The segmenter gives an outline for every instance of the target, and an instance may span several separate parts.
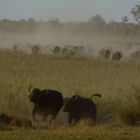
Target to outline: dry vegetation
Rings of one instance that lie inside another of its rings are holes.
[[[54,129],[49,129],[43,130],[45,129],[32,130],[28,130],[28,131],[23,129],[12,131],[6,131],[0,132],[0,138],[3,140],[21,140],[19,139],[26,140],[40,140],[44,139],[55,140],[66,140],[64,139],[71,140],[101,140],[105,139],[114,140],[139,140],[140,136],[139,131],[140,130],[139,128],[135,128],[115,126],[103,126],[93,127],[85,126],[81,126],[79,127],[75,127],[71,128],[65,127],[61,127]]]
[[[1,137],[7,139],[12,136],[13,139],[20,139],[18,138],[27,139],[34,139],[36,136],[39,139],[43,138],[62,139],[68,138],[69,139],[91,139],[93,138],[102,139],[103,135],[109,138],[116,139],[124,138],[131,139],[137,139],[140,137],[138,133],[139,128],[132,127],[131,132],[129,127],[123,127],[123,124],[132,125],[138,125],[140,116],[140,87],[139,89],[140,77],[139,73],[140,69],[140,62],[127,60],[123,61],[116,62],[108,60],[97,59],[85,57],[73,58],[68,59],[59,57],[57,58],[52,56],[44,55],[31,55],[20,52],[15,52],[8,50],[0,50],[0,76],[1,74],[0,83],[1,94],[0,101],[0,111],[16,117],[21,119],[21,121],[25,119],[31,119],[32,103],[29,102],[27,95],[27,91],[30,84],[32,84],[36,87],[43,88],[49,88],[56,89],[62,92],[64,96],[70,96],[76,93],[83,96],[88,97],[93,93],[99,93],[103,95],[101,99],[96,98],[92,99],[96,102],[98,110],[98,114],[97,125],[93,127],[82,124],[83,129],[79,131],[79,126],[73,128],[69,128],[66,126],[66,114],[60,112],[56,121],[56,127],[49,130],[30,130],[27,133],[25,130],[21,131],[21,135],[19,136],[19,131],[17,130],[13,132],[0,132]],[[110,125],[116,125],[111,127]],[[38,132],[41,132],[38,136]],[[27,138],[26,135],[30,136]],[[2,129],[4,127],[1,125]]]
[[[33,55],[20,51],[15,52],[15,51],[7,49],[0,49],[0,112],[3,112],[10,116],[13,116],[13,119],[8,127],[0,121],[0,138],[4,140],[13,139],[31,139],[51,139],[55,140],[64,139],[82,139],[86,140],[94,139],[101,140],[105,138],[110,140],[131,139],[139,140],[140,138],[139,130],[140,130],[139,124],[140,120],[140,89],[139,85],[140,81],[140,62],[126,59],[116,62],[109,60],[105,60],[88,56],[74,57],[70,58],[56,57],[46,54],[41,54]],[[117,22],[97,24],[93,22],[83,23],[61,23],[53,24],[41,22],[36,23],[39,27],[27,32],[28,28],[25,31],[25,27],[30,26],[34,27],[30,22],[24,22],[24,25],[29,25],[24,27],[20,25],[23,21],[17,22],[11,24],[12,21],[2,21],[0,25],[4,25],[5,23],[9,23],[5,29],[10,29],[7,31],[1,31],[0,34],[1,47],[12,47],[13,44],[17,43],[30,43],[37,44],[35,43],[50,44],[52,43],[62,45],[69,44],[92,45],[95,56],[98,49],[111,47],[115,50],[121,49],[126,57],[132,52],[139,49],[140,42],[139,39],[140,27],[137,25],[126,23],[115,23]],[[87,97],[94,93],[98,93],[102,94],[102,98],[92,98],[97,105],[98,113],[96,126],[92,126],[82,121],[78,126],[72,127],[67,127],[67,115],[61,111],[58,116],[54,128],[41,129],[39,125],[35,128],[28,127],[25,120],[31,120],[31,113],[33,104],[29,102],[27,93],[30,83],[35,87],[44,88],[57,89],[63,93],[64,97],[74,95],[75,93]],[[18,128],[17,121],[20,121],[20,128]],[[17,29],[22,29],[26,32],[21,31]],[[10,25],[15,25],[15,23],[19,26],[12,26]],[[46,30],[44,32],[44,26]]]

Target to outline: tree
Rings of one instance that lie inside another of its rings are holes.
[[[135,5],[135,6],[136,7],[132,8],[131,12],[136,22],[137,21],[140,25],[140,3],[139,5]]]
[[[97,32],[95,33],[99,32],[103,32],[104,28],[104,27],[106,23],[100,14],[98,14],[90,18],[88,22],[89,26],[90,32]]]
[[[99,14],[98,14],[94,16],[89,19],[89,23],[95,23],[100,24],[104,24],[105,22],[101,15]]]
[[[35,22],[34,18],[30,17],[29,16],[28,21],[29,23],[34,24]]]
[[[27,25],[28,23],[28,30],[30,31],[34,31],[36,26],[36,20],[35,22],[34,18],[30,18],[32,17],[28,18]]]
[[[127,23],[129,20],[127,16],[123,16],[125,17],[122,17],[122,21],[123,23]]]
[[[51,18],[49,21],[49,23],[51,23],[53,25],[58,25],[60,23],[60,19],[56,17],[55,18]]]

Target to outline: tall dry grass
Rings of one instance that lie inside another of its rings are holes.
[[[31,118],[31,113],[33,105],[29,102],[27,93],[29,85],[31,84],[35,87],[44,88],[56,89],[62,92],[64,96],[70,96],[76,93],[82,96],[88,97],[94,93],[99,93],[103,95],[101,99],[94,97],[93,100],[97,105],[98,113],[97,117],[98,123],[119,122],[121,121],[127,124],[134,124],[140,119],[139,114],[140,116],[140,96],[140,90],[139,86],[140,80],[140,66],[139,62],[131,61],[129,60],[116,62],[108,60],[97,59],[85,57],[73,58],[66,59],[66,58],[47,56],[49,55],[32,55],[26,54],[22,52],[15,52],[8,50],[1,50],[0,53],[0,112],[6,112],[7,114],[23,118]],[[62,120],[63,115],[59,114],[60,120]]]

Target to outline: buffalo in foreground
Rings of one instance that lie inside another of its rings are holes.
[[[50,115],[51,115],[51,122],[55,119],[58,113],[63,105],[63,98],[62,94],[58,91],[49,89],[40,90],[39,88],[33,88],[32,91],[30,86],[29,91],[29,97],[30,101],[34,103],[34,107],[32,112],[32,116],[34,120],[36,120],[35,115],[38,114],[42,116],[43,116],[44,121],[45,121],[47,116]]]
[[[64,112],[68,112],[69,113],[68,122],[70,126],[73,122],[74,124],[78,122],[82,119],[90,119],[95,122],[96,122],[96,119],[97,111],[95,103],[91,100],[92,96],[96,96],[101,97],[101,95],[99,94],[94,94],[89,98],[82,97],[78,95],[73,95],[75,96],[65,98],[65,101],[63,110]]]

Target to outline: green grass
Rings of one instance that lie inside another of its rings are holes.
[[[136,140],[140,138],[140,136],[138,132],[140,128],[138,127],[132,127],[132,128],[125,126],[122,127],[122,124],[130,125],[137,124],[137,121],[140,121],[140,89],[139,85],[140,81],[140,66],[139,62],[135,61],[128,60],[116,62],[99,59],[85,57],[73,58],[66,59],[61,57],[57,58],[51,56],[45,55],[31,55],[25,54],[21,52],[16,53],[8,50],[1,50],[0,53],[0,112],[4,112],[10,115],[15,116],[22,119],[31,119],[31,115],[33,104],[29,102],[28,97],[28,88],[31,83],[34,87],[56,89],[63,93],[64,97],[73,95],[76,93],[83,96],[88,97],[94,93],[98,93],[102,94],[102,98],[93,97],[93,101],[96,103],[98,111],[97,120],[97,126],[94,127],[82,125],[82,127],[78,127],[70,128],[67,126],[63,128],[62,122],[64,121],[66,116],[61,111],[57,119],[59,127],[41,130],[38,128],[37,130],[31,129],[27,131],[23,129],[16,129],[13,131],[0,131],[0,138],[4,140],[11,139],[45,139],[45,138],[57,140],[62,139],[99,139],[99,140],[104,138],[113,140],[120,139],[134,139]],[[121,124],[121,128],[120,126],[111,127],[110,124],[115,124]]]

